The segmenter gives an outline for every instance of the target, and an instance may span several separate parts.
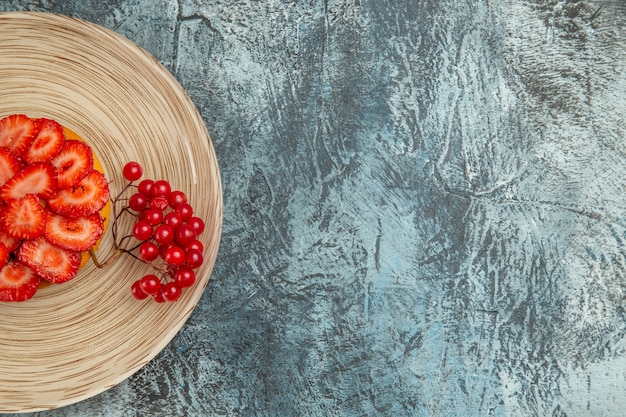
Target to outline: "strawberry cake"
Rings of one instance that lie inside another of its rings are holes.
[[[74,278],[83,262],[84,254],[95,246],[104,233],[107,204],[109,200],[108,183],[91,148],[74,133],[54,120],[46,118],[31,118],[23,114],[13,114],[0,119],[0,301],[24,301],[32,298],[42,283],[64,283]]]

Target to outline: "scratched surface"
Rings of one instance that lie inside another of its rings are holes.
[[[622,416],[626,405],[626,146],[626,5],[625,1],[523,0],[395,0],[293,1],[160,0],[29,0],[1,2],[0,10],[37,10],[68,14],[109,27],[147,49],[176,76],[200,110],[212,136],[221,165],[225,191],[224,235],[213,278],[196,310],[176,338],[150,363],[123,383],[94,398],[40,415],[45,416],[454,416]]]

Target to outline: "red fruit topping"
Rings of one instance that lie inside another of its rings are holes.
[[[136,258],[141,260],[153,267],[158,273],[146,275],[131,285],[131,293],[137,299],[142,300],[150,296],[157,303],[178,300],[186,288],[193,286],[197,279],[195,270],[203,264],[203,243],[197,238],[205,230],[205,223],[200,217],[194,216],[193,208],[182,191],[173,191],[170,183],[163,179],[157,180],[145,179],[139,182],[134,193],[127,199],[121,195],[113,200],[113,205],[128,201],[121,214],[128,213],[134,220],[132,235],[136,239],[135,246],[129,249],[118,246],[129,236],[124,236],[116,246],[118,250],[129,252]],[[122,170],[123,177],[129,181],[125,189],[134,189],[133,182],[139,179],[143,174],[141,166],[135,162],[128,162]]]
[[[197,239],[197,234],[192,226],[188,224],[182,224],[176,229],[175,236],[175,240],[180,246],[185,247]]]
[[[58,178],[58,188],[60,189],[72,187],[87,175],[93,168],[93,155],[90,147],[81,141],[75,140],[66,140],[60,152],[51,162],[57,168]]]
[[[186,265],[190,268],[194,269],[198,268],[202,265],[203,261],[203,256],[201,252],[195,249],[188,249],[185,254],[185,265]]]
[[[55,212],[59,214],[71,217],[76,217],[85,216],[100,211],[106,204],[109,198],[109,190],[107,181],[104,175],[97,170],[93,169],[73,187],[59,190],[48,200],[48,206]]]
[[[17,261],[10,261],[0,269],[0,301],[14,302],[25,301],[33,297],[39,287],[41,280],[40,276],[31,268]]]
[[[42,235],[45,227],[45,217],[44,210],[36,196],[29,194],[18,200],[13,200],[8,203],[2,216],[0,223],[3,229],[8,235],[18,239],[32,239]]]
[[[0,187],[7,181],[21,170],[22,164],[9,148],[5,147],[0,147]]]
[[[144,194],[140,193],[135,193],[129,198],[128,205],[130,209],[139,212],[143,210],[147,207],[148,203],[148,199],[147,198]]]
[[[154,229],[154,233],[153,237],[156,243],[160,245],[168,245],[173,242],[175,237],[175,233],[174,229],[169,226],[164,224],[160,224]]]
[[[182,264],[185,260],[185,253],[183,249],[177,246],[170,246],[164,251],[163,258],[167,263],[174,266],[178,266]]]
[[[186,221],[192,217],[193,215],[193,210],[192,206],[188,203],[180,203],[182,204],[177,205],[175,209],[175,212],[179,214],[180,218],[184,221]]]
[[[34,140],[22,155],[22,159],[27,163],[50,161],[60,153],[65,141],[65,135],[62,126],[57,122],[50,119],[43,118],[35,120],[39,129],[38,133]]]
[[[142,300],[148,297],[148,293],[147,295],[141,288],[139,279],[131,285],[131,292],[134,297],[138,300]]]
[[[138,185],[138,192],[143,194],[150,197],[152,188],[154,181],[150,179],[143,179]]]
[[[141,290],[145,293],[149,295],[153,295],[157,293],[161,287],[161,282],[158,277],[152,274],[150,274],[145,276],[139,281]]]
[[[55,283],[65,282],[75,277],[82,262],[81,252],[88,250],[95,245],[104,233],[104,222],[99,213],[106,205],[110,198],[108,183],[103,174],[94,168],[94,157],[91,147],[79,140],[67,140],[66,135],[67,130],[54,120],[46,118],[33,119],[23,114],[15,114],[0,119],[0,301],[21,301],[32,298],[42,279]]]
[[[187,203],[187,198],[185,194],[181,191],[172,191],[168,198],[168,203],[170,207],[174,208],[178,205],[183,203]]]
[[[174,276],[175,281],[179,287],[184,288],[191,287],[195,283],[196,277],[194,271],[190,268],[182,268],[177,270]]]
[[[139,179],[142,175],[143,171],[141,165],[136,162],[132,161],[125,164],[122,171],[125,178],[129,181],[134,181]]]
[[[171,186],[168,181],[164,180],[158,180],[153,183],[151,190],[151,195],[154,197],[169,197],[169,196],[171,192]]]
[[[146,241],[141,244],[139,248],[139,254],[141,258],[145,261],[150,262],[158,258],[159,256],[159,247],[152,242]]]
[[[175,229],[180,225],[183,221],[178,213],[174,212],[169,212],[164,216],[163,223]]]
[[[150,207],[159,209],[160,211],[165,210],[168,206],[168,200],[166,197],[162,196],[155,196],[157,197],[152,197],[149,202]]]
[[[18,247],[21,242],[21,239],[19,238],[14,237],[8,234],[8,233],[4,228],[0,228],[0,243],[7,247],[11,253],[12,252]]]
[[[169,282],[163,286],[162,295],[163,299],[167,301],[175,301],[179,299],[182,293],[181,288],[174,282]]]
[[[164,297],[163,296],[163,285],[157,292],[157,293],[153,295],[153,298],[155,302],[159,303],[163,303],[166,301]]]
[[[197,240],[194,240],[194,241],[190,243],[186,246],[186,250],[190,250],[193,249],[197,250],[202,253],[204,251],[204,247],[201,241]]]
[[[64,249],[49,242],[43,236],[35,239],[24,241],[17,251],[17,257],[19,261],[27,265],[33,269],[44,279],[53,283],[60,283],[69,281],[75,277],[81,262],[81,257],[80,252]]]
[[[155,226],[161,223],[163,219],[163,212],[160,210],[156,208],[149,208],[143,212],[141,218],[147,221],[152,225]]]
[[[151,238],[153,230],[151,224],[146,220],[140,220],[133,226],[133,230],[132,232],[135,238],[140,241],[145,241]]]
[[[10,256],[11,251],[7,248],[4,244],[0,243],[0,268],[4,267],[8,261]]]
[[[6,182],[0,189],[0,198],[4,199],[5,201],[19,199],[28,194],[33,194],[45,198],[49,197],[55,192],[57,185],[57,177],[56,168],[51,164],[47,162],[38,162],[26,166]]]
[[[195,231],[197,235],[199,235],[203,232],[205,228],[205,224],[203,220],[201,218],[194,216],[193,216],[187,220],[187,224],[191,226]]]
[[[0,146],[5,146],[10,148],[16,155],[20,155],[30,147],[38,132],[38,128],[36,122],[27,116],[22,114],[15,114],[6,117],[0,120]]]
[[[63,248],[74,251],[86,251],[95,245],[102,235],[104,231],[103,220],[98,212],[85,216],[76,218],[72,218],[48,212],[47,219],[45,226],[45,236],[48,241]]]

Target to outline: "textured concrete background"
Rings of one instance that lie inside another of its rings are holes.
[[[148,50],[176,76],[201,111],[212,136],[221,165],[225,191],[225,217],[223,241],[212,281],[192,317],[169,346],[140,372],[101,395],[41,416],[465,416],[622,416],[626,407],[626,215],[626,124],[626,1],[556,0],[321,0],[317,1],[135,0],[2,0],[1,10],[40,10],[73,15],[113,29]]]

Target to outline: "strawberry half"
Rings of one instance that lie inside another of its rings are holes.
[[[43,236],[35,239],[24,241],[17,251],[17,257],[19,261],[32,268],[42,278],[53,283],[60,283],[68,281],[75,277],[81,262],[81,256],[79,252],[67,250],[59,247],[49,242]]]
[[[18,247],[21,242],[21,239],[11,236],[6,232],[4,228],[0,229],[0,244],[2,244],[11,252],[13,252]]]
[[[2,268],[5,266],[9,259],[10,255],[11,252],[9,250],[4,244],[0,243],[0,268]]]
[[[96,244],[98,240],[102,235],[104,230],[103,221],[99,213],[94,213],[85,217],[71,218],[48,212],[45,228],[45,236],[48,241],[63,248],[74,251],[87,251]]]
[[[33,297],[40,285],[41,279],[37,273],[31,268],[17,261],[10,261],[0,269],[0,301],[16,302],[28,300]]]
[[[44,210],[36,196],[29,194],[18,200],[13,200],[8,203],[0,220],[0,224],[5,231],[12,237],[20,239],[31,239],[43,235],[45,228],[45,215]]]
[[[26,166],[6,182],[0,189],[0,197],[6,201],[19,199],[28,194],[33,194],[45,198],[49,197],[55,192],[57,185],[57,179],[56,168],[48,162],[37,162]]]
[[[0,188],[13,176],[19,172],[22,168],[22,164],[20,161],[10,149],[4,146],[0,148]]]
[[[76,140],[66,140],[63,147],[60,152],[51,162],[56,167],[58,176],[58,188],[60,189],[72,187],[88,174],[93,169],[93,158],[91,148],[83,142]]]
[[[99,211],[107,204],[109,197],[109,192],[108,183],[104,175],[93,168],[90,172],[73,187],[59,190],[48,200],[48,207],[56,213],[70,217],[79,217],[88,215]]]
[[[38,132],[32,143],[22,155],[22,159],[27,163],[50,161],[60,153],[65,141],[65,135],[62,126],[57,122],[51,119],[43,118],[36,120],[38,128]]]
[[[31,145],[37,134],[38,128],[36,123],[34,120],[23,114],[15,114],[6,117],[0,120],[0,146],[8,146],[16,155],[20,155]]]

